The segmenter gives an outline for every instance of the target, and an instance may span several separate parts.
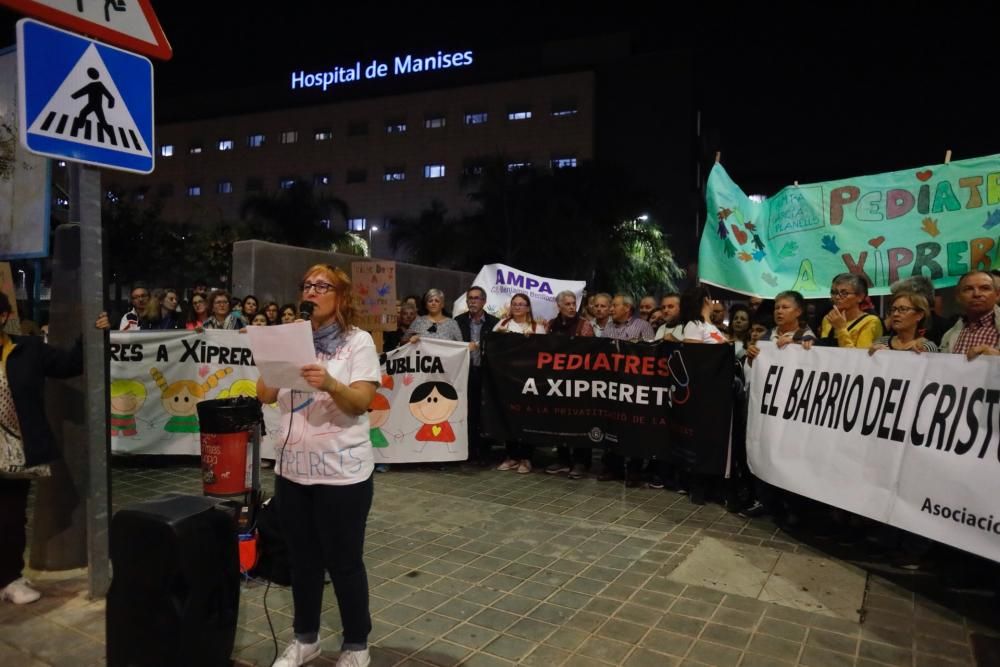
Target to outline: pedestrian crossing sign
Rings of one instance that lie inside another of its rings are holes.
[[[153,87],[152,64],[147,58],[55,28],[30,19],[23,19],[17,23],[20,123],[21,143],[32,152],[54,158],[71,160],[96,166],[148,174],[154,168]]]

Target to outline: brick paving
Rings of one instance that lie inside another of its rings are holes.
[[[619,484],[482,470],[424,471],[414,469],[378,475],[366,547],[374,628],[371,638],[373,666],[603,666],[836,667],[926,667],[974,665],[971,634],[1000,636],[996,600],[983,591],[948,594],[933,578],[876,568],[859,569],[864,585],[861,609],[845,618],[679,581],[671,574],[708,537],[724,546],[760,548],[836,562],[831,555],[782,533],[769,519],[742,519],[716,505],[694,506],[686,497],[664,490],[626,489]],[[104,665],[104,602],[87,600],[85,571],[30,573],[46,597],[28,607],[0,604],[0,666]],[[165,465],[115,468],[113,485],[116,508],[171,492],[200,493],[197,465],[190,460]],[[275,652],[263,604],[265,585],[248,580],[243,584],[235,654],[236,665],[269,665]],[[340,640],[337,606],[328,586],[322,618],[323,656],[311,664],[334,665]],[[273,585],[266,597],[280,649],[291,635],[291,593]],[[265,489],[274,483],[270,471],[264,471]]]

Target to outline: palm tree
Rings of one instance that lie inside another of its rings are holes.
[[[440,200],[433,200],[430,206],[414,218],[397,218],[389,220],[389,243],[394,253],[401,250],[408,254],[411,261],[422,265],[446,268],[455,268],[463,266],[462,244],[458,222],[447,217],[447,210]]]
[[[297,246],[328,249],[334,244],[343,242],[345,232],[334,231],[331,222],[337,214],[345,220],[348,215],[348,206],[342,199],[328,195],[317,195],[309,184],[298,181],[276,193],[265,193],[248,196],[241,206],[240,216],[247,222],[247,231],[256,237]]]

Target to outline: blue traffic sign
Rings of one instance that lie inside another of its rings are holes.
[[[151,62],[146,58],[28,19],[23,19],[17,23],[20,124],[21,143],[29,150],[41,155],[115,169],[149,174],[154,169],[153,75]]]

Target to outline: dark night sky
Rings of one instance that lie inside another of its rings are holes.
[[[708,134],[706,152],[720,148],[728,171],[749,191],[769,192],[795,179],[803,183],[940,162],[949,147],[957,159],[1000,152],[1000,134],[995,127],[996,38],[988,4],[914,4],[879,10],[877,3],[839,2],[806,9],[754,3],[753,11],[724,9],[719,5],[689,13],[672,5],[658,11],[633,3],[607,3],[608,9],[580,14],[581,3],[370,3],[372,7],[343,7],[341,3],[187,2],[154,2],[175,54],[173,61],[156,65],[158,97],[182,90],[225,89],[288,76],[289,70],[407,49],[455,48],[504,49],[556,39],[626,31],[639,51],[694,49],[699,102]],[[13,42],[13,15],[0,9],[0,45]],[[676,93],[650,80],[648,97],[660,99]]]

